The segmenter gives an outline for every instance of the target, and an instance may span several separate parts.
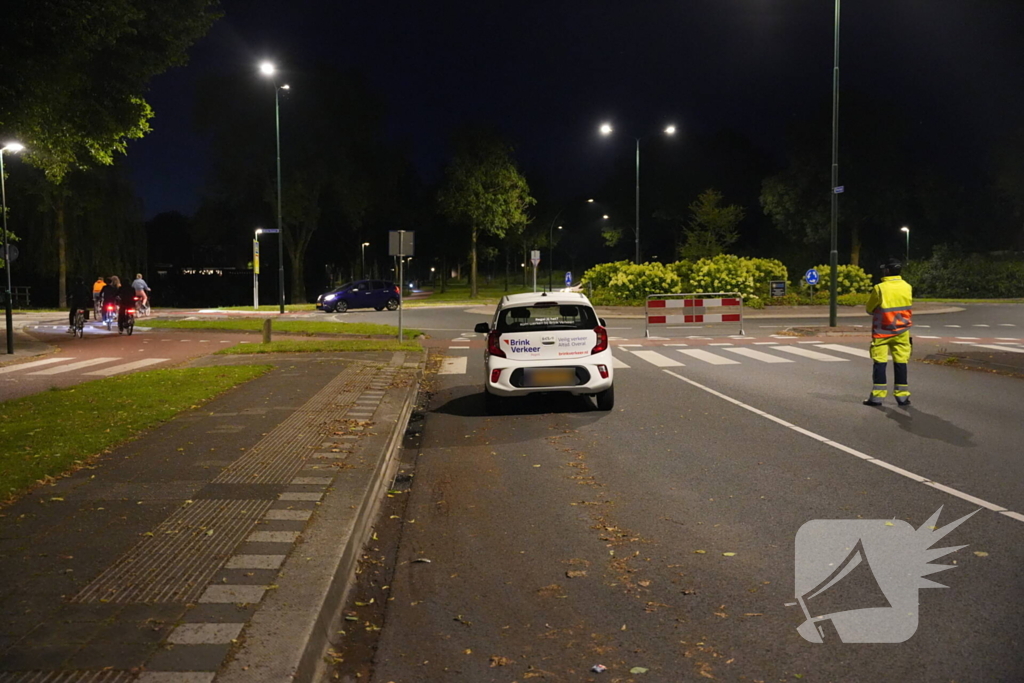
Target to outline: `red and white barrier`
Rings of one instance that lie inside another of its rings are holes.
[[[647,296],[645,310],[646,317],[645,334],[649,337],[652,326],[709,323],[736,322],[740,324],[740,334],[743,334],[743,297],[737,293],[715,293],[713,294],[660,294]]]

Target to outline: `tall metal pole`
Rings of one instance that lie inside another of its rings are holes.
[[[831,239],[830,262],[831,277],[830,285],[829,322],[830,327],[837,327],[838,244],[837,229],[838,203],[838,116],[839,94],[839,48],[840,26],[840,0],[835,0],[834,45],[833,94],[832,129],[831,206]]]
[[[404,298],[404,264],[405,260],[404,253],[404,230],[398,230],[399,241],[398,269],[399,291],[399,305],[398,328],[398,341],[400,344],[403,340],[403,320]]]
[[[282,201],[281,156],[280,131],[279,104],[279,88],[274,80],[275,100],[275,122],[277,155],[276,159],[277,173],[277,219],[279,250],[279,314],[283,314],[285,310],[284,264],[283,253],[284,249],[283,242]]]
[[[909,261],[909,249],[910,231],[906,229],[906,245],[905,266]]]
[[[259,287],[258,283],[259,279],[259,251],[258,232],[253,241],[253,254],[254,276],[254,310],[259,310],[258,298],[259,296]]]
[[[635,200],[635,263],[640,264],[640,225],[639,221],[640,211],[640,139],[636,137],[636,177]]]
[[[3,255],[5,267],[5,289],[4,293],[5,307],[6,336],[7,352],[10,356],[14,354],[11,272],[11,265],[7,226],[7,215],[5,185],[3,162],[3,150],[0,150],[0,207],[3,213]]]

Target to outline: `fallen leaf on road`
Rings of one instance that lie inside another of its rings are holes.
[[[725,552],[721,554],[727,557],[732,557],[736,555],[736,553],[732,552]]]
[[[975,550],[974,555],[978,557],[986,557],[990,554],[984,551],[976,551]]]
[[[757,617],[764,616],[763,613],[745,613],[744,616],[753,617]]]
[[[571,570],[566,572],[566,576],[569,578],[577,578],[586,576],[587,573],[586,570]]]
[[[492,655],[489,659],[491,668],[508,665],[512,663],[511,659],[501,656],[496,656]]]
[[[639,585],[643,587],[648,587],[653,583],[649,580],[642,580],[644,581],[639,581],[638,584]]]
[[[706,551],[704,550],[695,550],[694,553],[697,554],[706,554]]]
[[[640,674],[644,674],[648,672],[648,669],[643,667],[634,667],[630,669],[630,673],[635,675]]]
[[[469,655],[472,654],[472,650],[468,648],[463,651],[463,654]]]
[[[412,559],[412,563],[431,563],[431,560],[426,558],[417,558],[413,560]]]

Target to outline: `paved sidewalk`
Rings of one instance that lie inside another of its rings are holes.
[[[745,319],[829,319],[829,309],[828,305],[810,305],[808,306],[768,306],[763,309],[744,308],[743,313]],[[609,319],[644,319],[644,306],[595,306],[598,316]],[[914,304],[914,315],[942,314],[960,312],[964,308],[947,304],[928,302]],[[839,306],[837,312],[837,318],[856,318],[871,319],[862,306]],[[494,314],[494,305],[481,305],[465,309],[473,313]]]
[[[364,354],[200,358],[194,364],[273,363],[277,369],[98,458],[94,464],[54,484],[42,487],[0,512],[0,682],[59,681],[178,683],[313,680],[323,665],[323,655],[376,509],[397,464],[393,457],[414,402],[424,354],[368,353]]]

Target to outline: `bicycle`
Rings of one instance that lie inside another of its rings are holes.
[[[80,338],[84,338],[84,328],[86,317],[86,310],[82,308],[76,309],[76,311],[72,328],[72,335]]]
[[[131,307],[125,309],[124,322],[119,321],[119,334],[123,332],[130,336],[133,334],[138,303],[140,300],[137,296]]]

